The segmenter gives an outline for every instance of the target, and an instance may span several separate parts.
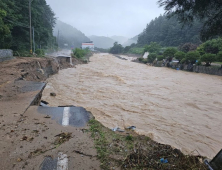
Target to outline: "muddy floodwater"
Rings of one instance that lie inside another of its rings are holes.
[[[52,106],[57,106],[72,105],[84,107],[89,111],[104,125],[110,128],[119,127],[122,129],[132,125],[136,126],[136,131],[140,134],[148,136],[158,142],[170,145],[181,150],[187,154],[197,154],[197,150],[202,155],[212,158],[222,147],[222,77],[203,74],[193,73],[165,68],[157,68],[120,59],[108,54],[96,54],[90,60],[90,64],[80,65],[74,68],[62,70],[57,74],[48,79],[48,84],[43,93],[43,100],[47,101]],[[56,97],[50,97],[50,92],[56,92]]]

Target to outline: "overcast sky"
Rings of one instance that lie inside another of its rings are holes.
[[[55,13],[57,18],[62,21],[73,26],[81,31],[88,36],[92,35],[107,36],[111,36],[115,35],[124,36],[130,38],[135,36],[142,32],[148,22],[155,18],[164,13],[163,9],[158,7],[157,0],[46,0],[47,2]]]

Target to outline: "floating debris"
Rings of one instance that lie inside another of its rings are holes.
[[[50,96],[56,96],[56,93],[52,92],[51,91]]]
[[[136,129],[136,126],[131,126],[127,127],[127,129],[134,130]]]
[[[125,131],[119,128],[120,127],[116,127],[110,130],[114,131],[123,132]]]

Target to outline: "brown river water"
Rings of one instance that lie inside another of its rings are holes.
[[[197,154],[197,150],[202,155],[211,158],[222,148],[222,77],[203,74],[193,73],[165,68],[158,68],[119,59],[109,54],[95,54],[90,60],[89,64],[79,65],[75,68],[62,70],[57,74],[48,79],[48,84],[43,93],[43,100],[49,102],[50,106],[72,105],[84,107],[89,111],[104,125],[109,128],[120,127],[122,129],[132,125],[136,126],[136,132],[148,136],[159,143],[168,144],[179,149],[186,154]],[[49,94],[50,92],[54,92],[58,95],[52,98]]]

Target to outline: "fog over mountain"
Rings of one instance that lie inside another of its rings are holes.
[[[134,37],[129,39],[121,45],[125,46],[123,47],[128,46],[129,46],[134,43],[136,44],[138,39],[138,35]]]
[[[89,36],[90,40],[94,42],[95,47],[107,49],[113,46],[113,45],[115,41],[116,40],[114,40],[109,37],[102,36],[98,36],[92,35],[94,36]]]
[[[90,41],[90,39],[89,38],[85,36],[85,34],[78,30],[74,27],[59,20],[57,20],[53,33],[57,38],[58,43],[60,48],[72,48],[81,47],[81,44],[86,41]]]
[[[124,42],[128,41],[129,38],[122,36],[115,36],[117,35],[109,37],[121,44],[126,43]]]
[[[66,0],[46,0],[56,15],[56,17],[64,22],[73,26],[87,35],[91,35],[106,36],[110,37],[113,35],[122,36],[130,38],[141,33],[146,26],[148,22],[155,18],[164,13],[163,8],[159,8],[159,5],[157,4],[157,0],[136,0],[131,1],[125,0],[115,0],[111,1],[105,0],[86,0],[82,1]]]

